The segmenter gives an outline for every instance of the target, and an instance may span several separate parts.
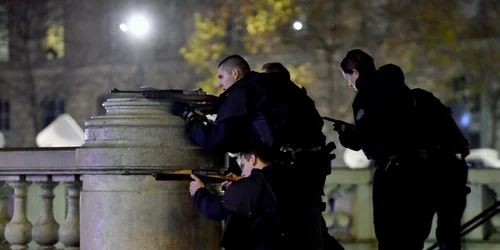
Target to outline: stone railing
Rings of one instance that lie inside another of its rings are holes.
[[[0,180],[4,183],[0,190],[0,241],[4,242],[1,249],[60,249],[80,249],[80,236],[97,234],[103,232],[80,232],[80,219],[85,220],[89,218],[80,216],[80,191],[87,175],[94,175],[98,173],[76,167],[76,148],[61,148],[57,149],[34,149],[0,150]],[[341,240],[347,249],[357,249],[361,250],[376,249],[376,243],[372,223],[371,192],[371,170],[367,169],[354,170],[346,169],[333,169],[325,187],[326,199],[330,207],[324,215],[331,233]],[[478,214],[498,199],[500,183],[500,169],[470,169],[469,180],[472,191],[468,198],[468,204],[464,217],[464,222]],[[467,249],[497,249],[500,245],[500,215],[478,228],[465,237]],[[430,246],[435,240],[434,228],[428,240]],[[82,230],[100,230],[97,225]],[[111,174],[126,174],[115,171]],[[181,227],[171,230],[182,230]],[[139,235],[141,229],[137,228]],[[144,203],[144,208],[149,207]]]
[[[325,200],[329,205],[324,215],[331,234],[343,241],[347,249],[377,249],[373,228],[371,183],[372,179],[372,170],[368,169],[351,170],[347,169],[334,169],[328,178],[325,188]],[[469,185],[472,190],[467,199],[467,206],[463,218],[463,223],[468,221],[486,209],[496,201],[500,200],[500,169],[469,169]],[[464,237],[464,243],[467,249],[485,250],[490,249],[500,249],[500,213]],[[433,226],[426,248],[430,246],[436,242],[435,231],[437,218],[435,216]]]
[[[74,249],[79,249],[80,240],[79,225],[80,220],[79,205],[81,183],[78,171],[75,166],[75,148],[61,148],[59,149],[32,149],[4,150],[0,151],[0,180],[2,184],[0,191],[0,240],[12,249],[26,249],[36,246],[40,249],[53,249],[57,248]],[[55,194],[62,195],[54,202]],[[62,200],[65,194],[67,200]]]

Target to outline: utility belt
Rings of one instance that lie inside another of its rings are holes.
[[[389,167],[393,165],[393,164],[398,165],[400,161],[410,160],[415,159],[427,159],[429,156],[427,150],[421,149],[414,149],[412,150],[407,150],[407,151],[391,153],[384,150],[380,150],[378,154],[374,157],[373,157],[376,163],[375,166],[376,169],[383,168],[386,172]]]
[[[387,153],[383,151],[385,150],[380,150],[376,157],[373,157],[376,163],[376,168],[384,167],[386,170],[391,165],[403,160],[420,159],[431,159],[437,157],[452,155],[458,159],[464,161],[467,155],[469,155],[469,150],[467,149],[457,153],[450,151],[438,148],[436,149],[416,149],[398,153]]]
[[[278,147],[277,151],[278,151],[276,159],[279,164],[288,165],[293,165],[304,160],[319,160],[316,162],[322,162],[324,156],[324,160],[329,162],[335,158],[335,154],[329,154],[336,148],[335,143],[331,142],[324,146],[319,146],[299,148],[288,146],[290,145],[282,146]]]
[[[447,157],[451,155],[453,155],[457,159],[463,161],[465,161],[465,158],[470,154],[470,150],[468,148],[463,150],[448,150],[440,148],[435,148],[437,149],[432,149],[428,150],[430,158],[431,156],[431,158],[438,157],[436,158],[443,157]]]

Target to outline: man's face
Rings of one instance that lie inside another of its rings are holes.
[[[224,69],[220,68],[218,70],[219,88],[223,89],[224,91],[234,84],[236,82],[237,78],[237,74],[232,74],[235,72],[226,72]],[[237,71],[233,69],[232,71]]]
[[[353,73],[349,74],[342,71],[342,73],[343,77],[347,80],[350,88],[352,88],[357,91],[355,83],[359,76],[359,73],[355,70],[353,70]]]
[[[255,164],[255,160],[256,160],[254,155],[250,155],[250,157],[251,158],[247,159],[248,157],[244,155],[241,155],[240,160],[242,169],[242,173],[241,175],[242,177],[246,177],[250,176],[251,172],[253,169]]]

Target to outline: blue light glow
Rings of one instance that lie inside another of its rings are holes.
[[[470,123],[470,114],[468,112],[464,112],[466,113],[463,113],[460,119],[460,125],[463,127],[468,127]]]

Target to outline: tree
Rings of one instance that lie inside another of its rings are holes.
[[[498,139],[497,133],[500,114],[499,106],[500,92],[500,74],[498,70],[500,63],[496,58],[500,57],[500,47],[498,39],[500,32],[498,25],[500,18],[500,5],[494,1],[485,0],[467,1],[457,0],[453,1],[439,2],[423,0],[415,7],[415,1],[407,4],[413,4],[413,8],[405,8],[404,16],[414,16],[414,20],[408,20],[412,27],[407,27],[404,36],[395,36],[400,44],[417,44],[421,48],[413,56],[412,61],[419,60],[419,64],[438,69],[439,74],[435,77],[435,81],[445,88],[447,93],[454,93],[448,97],[466,101],[470,101],[474,95],[486,96],[489,101],[488,110],[492,119],[489,147],[496,148]],[[467,84],[457,90],[456,79],[466,79]],[[414,13],[407,13],[411,9]],[[469,102],[469,106],[474,104]]]
[[[276,1],[256,0],[242,2],[232,1],[221,1],[217,3],[215,10],[204,12],[203,16],[200,12],[194,14],[194,22],[195,30],[191,38],[185,46],[179,51],[187,61],[196,67],[196,73],[209,77],[198,83],[198,86],[211,93],[220,93],[216,81],[217,70],[214,65],[223,55],[231,52],[231,46],[233,46],[232,53],[243,53],[256,54],[268,51],[267,45],[268,40],[266,36],[268,31],[274,31],[276,26],[282,25],[290,20],[294,12],[292,11],[287,11],[294,2],[293,0],[280,0]],[[230,27],[243,25],[247,29],[242,38],[243,44],[239,51],[234,51],[234,41],[230,41],[230,36],[232,31]],[[311,66],[307,64],[297,66],[287,65],[293,79],[300,85],[307,85],[311,80],[305,79],[299,74]],[[257,64],[257,69],[261,66]]]
[[[340,73],[336,57],[347,47],[358,41],[357,36],[361,22],[361,13],[345,12],[344,9],[355,9],[360,6],[361,1],[342,2],[323,0],[313,0],[305,2],[293,0],[243,0],[241,1],[219,1],[214,10],[195,14],[195,30],[190,40],[180,51],[183,56],[190,64],[194,65],[198,74],[210,77],[198,84],[210,92],[215,92],[216,72],[215,61],[225,54],[236,53],[259,56],[268,55],[296,54],[300,57],[308,58],[301,62],[295,63],[296,67],[288,64],[293,80],[300,85],[308,85],[318,80],[326,83],[322,86],[314,85],[322,92],[316,100],[319,106],[330,107],[326,112],[340,118],[345,118],[348,112],[352,94],[346,93],[347,89],[344,85],[344,80],[339,77]],[[297,21],[303,25],[295,30],[291,26]]]
[[[26,0],[2,0],[0,4],[6,6],[5,11],[7,22],[5,31],[0,36],[0,44],[8,45],[8,71],[0,77],[0,87],[11,90],[14,94],[15,98],[20,98],[26,106],[29,119],[28,122],[32,123],[32,127],[35,135],[44,128],[44,122],[42,119],[44,98],[51,94],[64,91],[66,86],[64,78],[67,74],[63,71],[43,79],[35,72],[48,60],[62,58],[64,55],[64,44],[63,11],[64,5],[69,1],[55,0],[34,1]],[[40,81],[51,82],[54,93],[49,93],[40,89]],[[18,72],[21,74],[9,74],[7,72]],[[34,145],[34,140],[28,144]]]

